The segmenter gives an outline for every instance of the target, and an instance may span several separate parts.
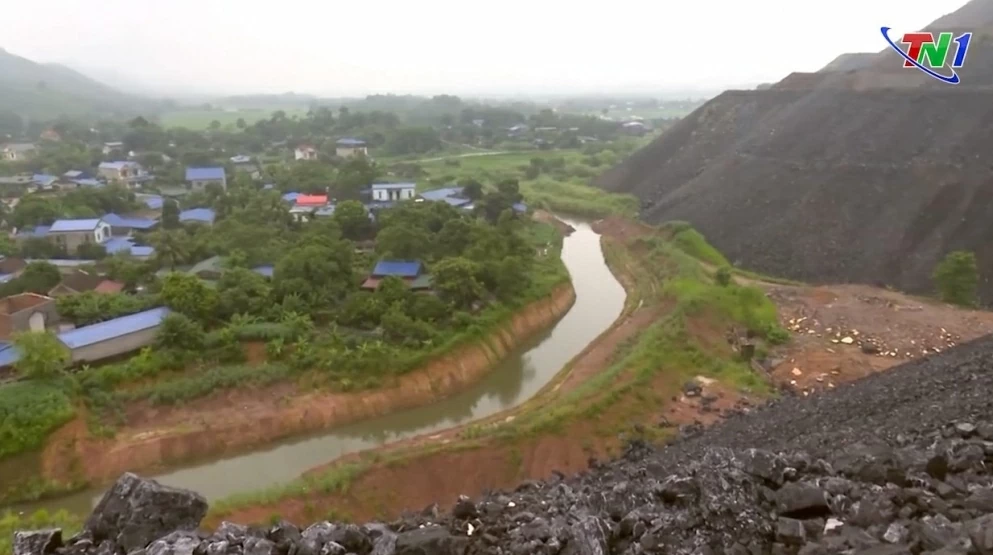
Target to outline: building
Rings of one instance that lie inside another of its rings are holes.
[[[41,332],[58,324],[59,316],[54,298],[33,293],[22,293],[0,299],[0,339],[8,339],[17,333],[29,331]]]
[[[343,138],[336,141],[336,155],[340,157],[349,157],[361,154],[361,155],[368,156],[368,151],[365,141],[353,138]]]
[[[18,277],[27,266],[27,262],[21,258],[11,257],[3,257],[0,261],[0,283],[6,283]]]
[[[56,220],[48,230],[47,236],[66,249],[70,253],[75,253],[82,244],[102,244],[111,237],[111,226],[99,218],[92,219]]]
[[[210,225],[214,223],[216,216],[215,211],[209,208],[194,208],[180,212],[179,219],[181,223],[198,223]]]
[[[424,272],[423,264],[419,261],[389,260],[383,260],[378,262],[369,276],[361,285],[362,289],[373,291],[377,289],[383,279],[387,277],[398,277],[412,290],[419,291],[431,290],[431,277]]]
[[[120,216],[114,213],[109,213],[103,216],[102,220],[111,226],[111,232],[113,236],[126,236],[135,231],[148,231],[153,229],[160,223],[154,219]]]
[[[378,183],[371,186],[373,201],[383,202],[413,199],[415,195],[416,183]]]
[[[123,150],[124,146],[123,142],[107,142],[103,144],[102,153],[105,155],[109,155],[111,152],[116,151]]]
[[[70,349],[72,363],[92,362],[136,351],[153,343],[161,323],[170,312],[168,308],[161,307],[60,333],[57,337]]]
[[[529,126],[525,124],[517,124],[507,129],[508,136],[515,137],[521,136],[525,134],[529,131]]]
[[[60,179],[56,176],[45,174],[34,174],[32,177],[32,183],[42,190],[52,190]]]
[[[141,259],[147,259],[154,255],[155,251],[153,247],[137,245],[131,237],[112,237],[102,244],[109,255],[118,254],[126,254],[134,258]]]
[[[7,161],[21,161],[29,159],[36,151],[36,146],[31,143],[10,143],[0,146],[0,159]]]
[[[318,152],[316,148],[310,145],[299,145],[294,151],[294,157],[296,161],[305,160],[311,161],[318,159]]]
[[[647,133],[649,130],[648,126],[642,122],[638,121],[629,121],[629,122],[622,124],[622,131],[627,134],[638,136],[641,136]]]
[[[86,292],[95,290],[102,283],[106,281],[104,277],[81,269],[73,269],[68,273],[63,276],[61,282],[48,291],[48,296],[57,298]]]
[[[437,202],[444,202],[455,207],[463,207],[472,203],[472,200],[463,196],[464,187],[448,187],[424,192],[418,196],[426,201]]]
[[[111,182],[129,183],[135,179],[144,176],[145,172],[137,162],[129,161],[113,161],[109,162],[104,162],[100,163],[97,170],[99,176]]]
[[[154,194],[136,194],[136,200],[143,203],[148,210],[161,210],[165,201],[162,196]]]
[[[328,204],[328,195],[315,195],[301,194],[296,196],[294,203],[297,206],[315,207],[313,208],[324,206]]]
[[[253,179],[261,179],[262,175],[259,167],[251,157],[246,155],[240,155],[229,158],[236,173],[242,173],[247,174]]]
[[[226,190],[226,176],[224,168],[218,167],[208,167],[204,168],[186,168],[186,180],[190,185],[193,190],[204,190],[209,186],[215,184]]]

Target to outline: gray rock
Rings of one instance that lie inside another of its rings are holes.
[[[426,526],[426,527],[399,534],[396,539],[394,554],[399,555],[426,555],[430,554],[445,555],[464,555],[467,544],[467,538],[452,536],[445,528],[438,526]]]
[[[62,533],[61,529],[45,529],[33,531],[18,531],[13,534],[13,555],[49,555],[62,546]]]
[[[779,512],[784,516],[798,518],[808,518],[830,514],[826,492],[814,485],[799,483],[791,483],[786,485],[777,492],[776,496]]]
[[[166,536],[154,541],[144,549],[148,555],[194,555],[194,551],[201,545],[202,541],[196,534],[188,531],[175,531]]]
[[[776,533],[776,540],[789,545],[802,545],[806,539],[806,532],[802,522],[795,519],[780,517],[777,522]]]
[[[103,496],[83,526],[98,540],[109,539],[126,552],[146,547],[154,540],[176,530],[195,530],[208,510],[206,500],[195,492],[161,485],[155,481],[141,478],[131,473],[124,473]]]

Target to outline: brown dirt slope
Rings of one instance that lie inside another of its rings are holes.
[[[598,185],[612,191],[636,194],[643,202],[643,218],[653,223],[669,220],[688,220],[732,261],[751,269],[805,281],[882,283],[920,294],[931,290],[930,275],[937,261],[952,249],[976,250],[982,276],[993,276],[993,175],[988,153],[993,143],[993,88],[982,86],[980,75],[993,84],[993,41],[985,35],[975,40],[962,73],[964,85],[916,85],[895,59],[886,55],[887,71],[876,68],[840,73],[794,74],[770,90],[725,92],[682,120],[657,140],[599,178]],[[976,24],[988,28],[993,18],[993,0],[972,1],[966,8],[988,19]],[[984,279],[980,289],[984,301],[993,303],[993,282]]]

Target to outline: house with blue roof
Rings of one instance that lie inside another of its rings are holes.
[[[455,207],[463,207],[472,203],[471,199],[462,196],[464,189],[463,187],[448,187],[422,192],[419,197],[427,201],[438,202],[443,202]]]
[[[120,254],[125,254],[138,259],[147,259],[154,255],[154,248],[149,246],[144,246],[136,245],[134,239],[127,237],[112,237],[103,243],[104,248],[109,255]]]
[[[151,210],[161,210],[165,201],[162,196],[154,194],[136,194],[136,200],[145,204],[146,207]]]
[[[368,152],[366,142],[360,139],[352,138],[341,138],[336,141],[336,155],[340,157],[350,157],[358,155],[368,156]]]
[[[216,215],[215,211],[209,208],[194,208],[185,211],[181,211],[179,215],[179,221],[182,223],[198,223],[212,225],[216,219]]]
[[[226,174],[223,167],[201,167],[199,168],[191,167],[186,168],[186,180],[190,185],[193,190],[204,190],[211,185],[217,185],[226,190]]]
[[[431,290],[431,277],[424,272],[424,266],[420,261],[412,260],[380,260],[376,265],[367,279],[362,283],[361,288],[365,290],[373,291],[378,288],[383,279],[390,277],[400,278],[411,289],[417,291]]]
[[[45,174],[33,174],[31,182],[40,188],[45,189],[52,189],[58,181],[59,179],[57,176]]]
[[[81,245],[88,244],[102,244],[112,236],[111,225],[98,218],[91,219],[64,219],[56,220],[50,227],[45,235],[59,245],[65,248],[66,252],[76,253]]]
[[[371,185],[373,201],[386,202],[413,199],[415,195],[416,183],[375,183]]]
[[[121,216],[114,213],[108,213],[102,217],[104,222],[110,224],[113,236],[124,236],[128,235],[134,231],[148,231],[153,229],[160,223],[154,219]]]
[[[72,363],[90,363],[133,352],[152,344],[163,321],[171,313],[167,307],[160,307],[137,313],[74,329],[57,334],[57,338],[69,350]],[[15,346],[0,342],[0,367],[9,367],[19,359],[20,354]]]

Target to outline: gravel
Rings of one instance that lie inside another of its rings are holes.
[[[107,494],[78,536],[64,539],[58,529],[16,533],[14,555],[326,555],[501,554],[581,555],[661,553],[695,555],[825,554],[844,553],[864,555],[941,554],[993,555],[993,338],[984,338],[808,398],[784,398],[659,449],[634,441],[619,460],[591,464],[590,470],[574,477],[523,483],[513,492],[496,491],[474,500],[460,496],[446,513],[433,507],[389,523],[350,524],[319,522],[302,529],[286,521],[264,529],[223,522],[214,532],[194,531],[206,508],[201,496],[126,474]]]

